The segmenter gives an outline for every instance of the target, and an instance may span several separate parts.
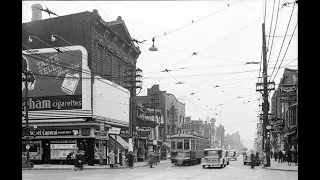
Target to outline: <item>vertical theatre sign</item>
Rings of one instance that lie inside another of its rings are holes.
[[[22,61],[27,64],[26,69],[34,75],[35,79],[34,83],[28,87],[28,100],[27,98],[28,106],[30,111],[57,110],[82,109],[83,104],[82,97],[82,82],[83,70],[82,63],[84,54],[82,50],[75,49],[70,51],[58,52],[52,48],[45,49],[40,49],[36,50],[22,51]],[[25,107],[25,87],[23,82],[22,84],[22,93],[23,97],[22,102],[22,107]],[[70,48],[74,46],[70,46]]]

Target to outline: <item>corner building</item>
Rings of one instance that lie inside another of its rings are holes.
[[[136,69],[137,60],[141,52],[133,43],[124,21],[119,16],[116,21],[106,22],[101,18],[97,10],[84,12],[45,19],[34,18],[33,22],[22,23],[22,55],[28,65],[27,67],[35,76],[36,81],[28,89],[27,101],[36,103],[28,103],[29,134],[27,134],[25,116],[22,119],[22,154],[26,154],[26,135],[30,140],[30,160],[35,163],[64,163],[68,153],[81,149],[86,150],[86,163],[91,166],[98,162],[101,155],[105,164],[109,163],[106,156],[112,148],[116,154],[116,163],[121,162],[121,153],[128,151],[129,127],[129,105],[130,93],[126,86],[126,80],[132,76],[132,71]],[[22,85],[23,108],[22,113],[25,115],[26,88]],[[75,81],[68,81],[71,77]]]

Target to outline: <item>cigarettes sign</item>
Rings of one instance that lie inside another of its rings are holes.
[[[82,109],[82,59],[82,52],[79,50],[67,51],[69,52],[58,53],[57,51],[47,52],[34,52],[32,53],[24,51],[22,53],[22,63],[25,64],[23,72],[28,71],[31,76],[32,74],[35,79],[33,83],[29,82],[27,86],[28,90],[28,99],[27,99],[29,111],[53,110]],[[25,95],[26,87],[25,82],[22,82],[22,91],[23,99],[22,104],[25,108]],[[25,77],[24,72],[21,76]]]

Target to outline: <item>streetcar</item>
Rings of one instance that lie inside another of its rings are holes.
[[[209,148],[210,146],[210,142],[208,139],[201,137],[191,135],[187,134],[178,134],[170,137],[171,145],[170,153],[171,155],[170,159],[172,164],[184,166],[185,165],[191,165],[200,164],[201,160],[204,156],[204,149]]]

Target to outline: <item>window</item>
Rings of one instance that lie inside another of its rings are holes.
[[[103,73],[103,46],[101,44],[97,44],[97,52],[96,65],[96,69],[97,67],[96,72],[97,74],[102,75]]]
[[[177,150],[182,150],[183,148],[183,141],[181,140],[177,140]]]
[[[211,150],[207,151],[204,151],[205,156],[219,156],[220,153],[221,155],[222,151],[220,150]]]
[[[176,144],[175,140],[171,140],[171,150],[175,150]]]
[[[191,140],[191,150],[195,150],[195,145],[196,147],[195,141],[196,140]]]
[[[185,139],[184,142],[184,150],[190,150],[190,140],[189,139]]]

